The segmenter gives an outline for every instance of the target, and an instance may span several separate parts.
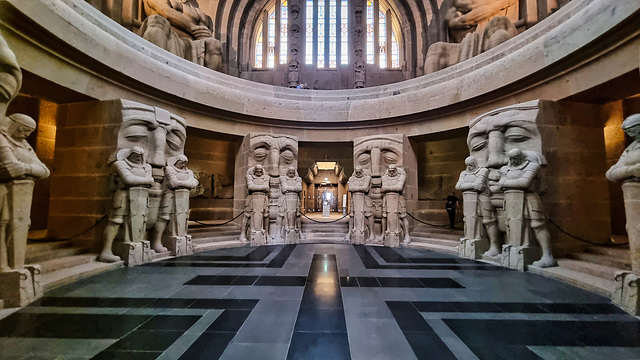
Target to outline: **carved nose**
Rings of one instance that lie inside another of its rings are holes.
[[[269,152],[267,171],[270,176],[279,176],[279,156],[280,154],[279,149],[271,149]]]
[[[504,137],[502,133],[498,132],[491,132],[489,135],[489,141],[488,145],[489,155],[486,166],[489,168],[500,168],[508,163],[508,156],[504,152]]]
[[[371,164],[372,176],[377,177],[379,177],[383,175],[384,171],[385,170],[381,164],[381,153],[379,148],[373,148],[371,151]]]

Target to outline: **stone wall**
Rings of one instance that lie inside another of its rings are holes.
[[[91,102],[61,105],[58,112],[55,154],[51,175],[51,191],[48,235],[51,237],[64,238],[76,235],[89,228],[102,217],[107,214],[112,194],[110,190],[110,171],[107,165],[107,160],[116,149],[118,130],[122,122],[121,105],[120,101]],[[103,222],[73,241],[98,250],[102,242],[102,231],[107,221]]]
[[[187,140],[185,148],[185,154],[189,160],[189,167],[197,176],[200,183],[196,196],[191,199],[191,218],[197,220],[231,219],[233,215],[233,190],[236,152],[241,142],[240,138],[218,134],[198,129],[188,128],[187,133]]]

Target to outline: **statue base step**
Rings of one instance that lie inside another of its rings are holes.
[[[253,246],[259,246],[266,245],[266,235],[264,231],[258,231],[250,230],[250,245]]]
[[[482,258],[482,254],[488,250],[490,246],[490,241],[487,239],[472,239],[460,238],[460,244],[458,248],[458,256],[465,258],[474,260]]]
[[[512,245],[503,245],[502,250],[502,256],[501,265],[505,267],[522,271],[526,271],[528,266],[532,264],[536,260],[540,259],[542,255],[542,251],[540,247],[524,246],[517,247]]]
[[[612,295],[612,302],[624,310],[635,316],[640,315],[640,300],[639,281],[638,283],[639,276],[631,272],[625,271],[616,272],[614,279],[614,289]]]
[[[4,303],[3,307],[22,307],[42,297],[43,293],[41,278],[41,269],[39,265],[30,265],[18,270],[11,270],[0,273],[0,298]]]
[[[387,231],[386,233],[385,231],[384,244],[385,246],[394,247],[399,247],[400,243],[400,232],[391,232]]]
[[[167,247],[171,253],[173,255],[177,257],[194,254],[194,249],[191,235],[186,235],[184,236],[164,236],[162,240],[163,245]]]
[[[114,243],[113,248],[114,254],[118,255],[124,261],[126,266],[134,266],[144,264],[152,261],[154,253],[150,246],[150,242],[145,240],[137,242],[120,242]]]
[[[285,231],[284,242],[286,244],[296,244],[300,242],[300,233],[298,229],[286,229],[285,227],[284,233]]]
[[[358,245],[362,245],[365,244],[365,231],[363,230],[352,229],[350,239],[352,244]]]

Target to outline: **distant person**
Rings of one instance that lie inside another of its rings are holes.
[[[453,192],[452,191],[446,199],[446,210],[448,214],[450,223],[450,229],[454,229],[455,227],[455,221],[456,209],[459,203],[459,199],[455,196]]]

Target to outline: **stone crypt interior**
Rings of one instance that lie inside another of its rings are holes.
[[[168,0],[0,0],[0,253],[0,359],[640,359],[640,187],[640,12],[637,0]],[[452,194],[457,208],[446,209]]]

